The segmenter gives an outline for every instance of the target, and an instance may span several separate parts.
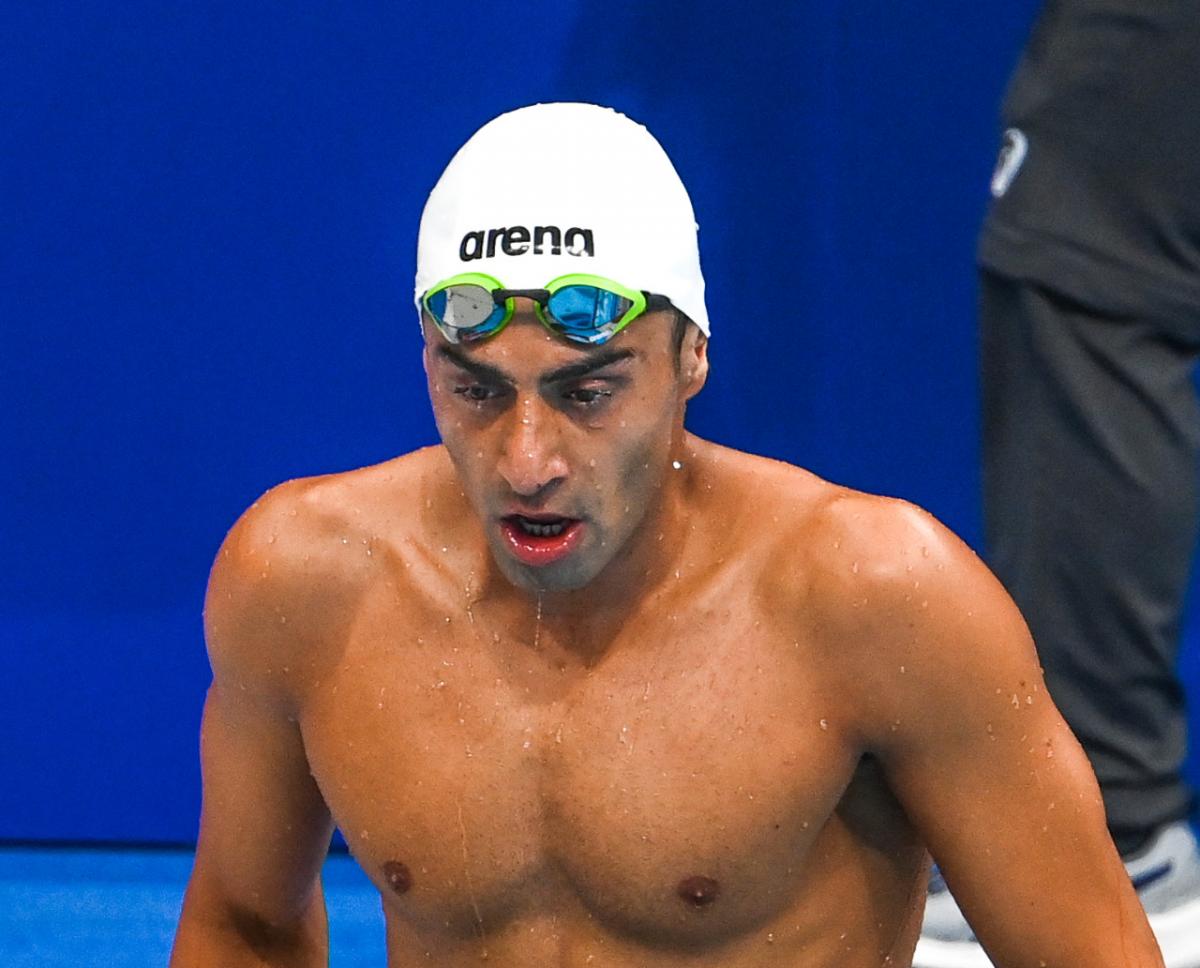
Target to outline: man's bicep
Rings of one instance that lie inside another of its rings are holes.
[[[1129,964],[1157,964],[1149,953],[1144,919],[1108,834],[1100,794],[1089,763],[1046,691],[1031,640],[1016,607],[984,567],[953,550],[928,572],[900,648],[907,666],[900,685],[887,692],[894,707],[887,711],[899,728],[880,734],[880,757],[894,791],[926,841],[969,921],[997,965],[1126,964],[1120,952],[1128,945]]]
[[[221,685],[215,682],[206,700],[201,738],[203,805],[195,875],[220,902],[273,922],[285,922],[304,913],[312,897],[333,828],[329,812],[310,772],[298,726],[285,713],[243,695],[226,695]]]

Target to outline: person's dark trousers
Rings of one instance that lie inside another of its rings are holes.
[[[1019,606],[1032,630],[1051,694],[1089,756],[1099,780],[1114,840],[1123,855],[1137,849],[1158,826],[1187,816],[1191,803],[1179,771],[1186,751],[1184,695],[1175,671],[1182,610],[1197,529],[1197,491],[1200,415],[1191,375],[1200,345],[1200,318],[1192,331],[1143,319],[1117,318],[1042,287],[985,271],[981,277],[981,355],[985,537],[990,564]]]

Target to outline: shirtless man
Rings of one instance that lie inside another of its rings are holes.
[[[909,964],[919,929],[931,851],[997,967],[1097,968],[1162,965],[1137,900],[1110,841],[1092,771],[1045,692],[1033,647],[1018,611],[975,555],[929,516],[908,504],[839,488],[799,469],[702,441],[683,430],[685,404],[706,382],[708,328],[691,205],[668,159],[646,131],[617,113],[587,105],[542,105],[505,115],[484,127],[455,157],[425,206],[417,262],[429,392],[443,444],[369,468],[280,485],[238,521],[217,556],[205,620],[214,678],[203,722],[204,803],[197,856],[173,955],[173,966],[325,965],[328,951],[319,872],[335,822],[384,899],[390,966],[680,966],[846,968]],[[748,299],[743,325],[771,331],[796,323],[784,291]]]

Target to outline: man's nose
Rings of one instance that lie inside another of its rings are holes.
[[[514,493],[522,497],[533,497],[565,478],[569,469],[560,448],[560,440],[553,412],[540,400],[526,398],[518,401],[510,415],[498,469]]]

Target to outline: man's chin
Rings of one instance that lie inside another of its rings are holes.
[[[586,563],[578,552],[565,560],[537,566],[529,565],[519,561],[508,548],[492,546],[491,550],[494,561],[506,578],[516,587],[533,593],[546,592],[569,592],[584,588],[594,580],[599,569],[586,567]]]

